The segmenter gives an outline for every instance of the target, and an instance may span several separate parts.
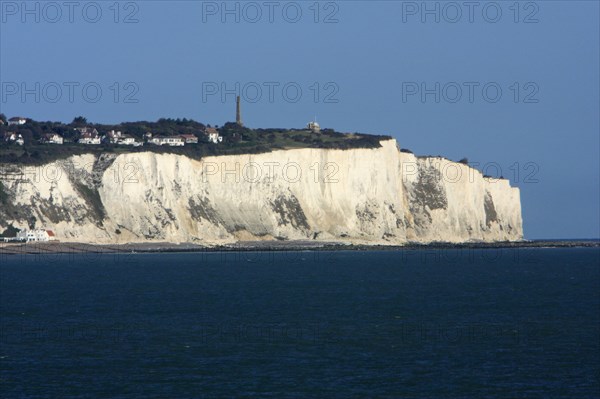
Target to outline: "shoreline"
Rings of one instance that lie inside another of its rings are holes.
[[[588,240],[544,240],[509,242],[477,243],[437,243],[423,244],[409,243],[405,245],[355,245],[330,242],[292,241],[272,241],[240,242],[232,244],[212,246],[205,246],[193,244],[151,243],[107,244],[70,243],[54,242],[6,243],[0,243],[0,255],[57,254],[97,253],[104,254],[130,253],[139,254],[166,253],[229,252],[269,252],[304,251],[393,251],[410,250],[414,251],[423,250],[472,249],[494,249],[543,248],[600,248],[600,240],[592,239]]]

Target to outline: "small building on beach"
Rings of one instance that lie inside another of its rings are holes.
[[[56,239],[55,233],[51,230],[39,229],[33,230],[23,230],[17,233],[17,238],[16,236],[17,241],[32,242],[40,242],[55,241]]]

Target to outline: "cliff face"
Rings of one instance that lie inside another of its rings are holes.
[[[53,229],[61,241],[112,243],[157,241],[215,244],[247,240],[287,239],[382,244],[442,241],[452,242],[521,240],[523,236],[519,190],[510,186],[507,180],[489,180],[468,166],[437,158],[420,158],[398,151],[395,140],[382,141],[382,148],[345,150],[313,149],[282,150],[264,154],[210,157],[198,161],[174,154],[136,153],[98,158],[92,155],[74,156],[64,161],[39,167],[0,166],[2,184],[0,218],[0,232],[8,227]]]

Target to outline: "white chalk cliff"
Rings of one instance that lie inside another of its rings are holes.
[[[240,241],[285,239],[391,245],[418,242],[516,241],[523,238],[519,188],[510,187],[508,180],[485,178],[477,171],[465,165],[434,157],[418,158],[412,154],[399,151],[395,140],[385,140],[377,149],[303,149],[277,150],[270,153],[207,157],[199,161],[180,155],[145,152],[103,156],[83,155],[39,167],[8,165],[0,165],[3,204],[0,210],[0,232],[9,227],[53,229],[60,241],[99,243],[152,242],[216,244]]]

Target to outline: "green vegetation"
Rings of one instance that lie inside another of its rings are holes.
[[[17,206],[13,202],[10,197],[9,193],[6,186],[0,181],[0,220],[7,220],[12,219],[12,216],[20,214],[22,210]],[[9,231],[8,235],[4,235],[4,237],[14,237],[15,235],[11,235],[13,231]]]
[[[280,149],[307,148],[327,148],[340,149],[363,148],[379,148],[381,140],[389,139],[389,136],[379,136],[356,133],[344,134],[327,128],[317,134],[305,129],[252,129],[239,126],[234,123],[228,123],[217,129],[224,142],[217,144],[209,143],[205,132],[207,125],[188,119],[160,119],[156,122],[141,121],[137,122],[127,122],[116,125],[91,124],[83,117],[77,117],[70,123],[28,121],[25,125],[14,126],[0,125],[0,163],[25,164],[42,164],[65,158],[74,155],[111,153],[116,154],[140,152],[174,153],[188,156],[195,159],[216,155],[228,155],[248,153],[262,153]],[[156,136],[171,136],[190,134],[199,138],[199,144],[188,144],[183,147],[158,146],[146,143],[143,147],[135,147],[104,143],[100,145],[83,145],[76,142],[80,133],[75,129],[81,127],[91,127],[96,129],[101,136],[113,130],[132,136],[142,143],[149,132]],[[48,133],[57,133],[64,138],[64,145],[48,144],[41,144],[40,139]],[[26,143],[22,146],[3,140],[5,132],[20,133]]]
[[[20,230],[11,225],[9,225],[1,234],[0,232],[0,237],[5,237],[9,238],[16,237],[17,234]]]
[[[7,204],[8,200],[8,195],[5,190],[2,182],[0,182],[0,204],[5,205],[3,204]]]
[[[98,191],[80,183],[74,183],[75,187],[78,192],[85,198],[86,202],[91,205],[90,210],[96,218],[100,224],[106,215],[105,210],[100,197]]]

